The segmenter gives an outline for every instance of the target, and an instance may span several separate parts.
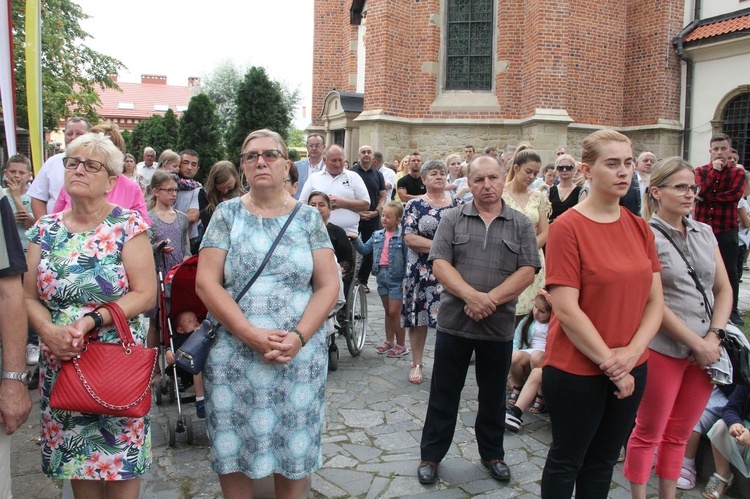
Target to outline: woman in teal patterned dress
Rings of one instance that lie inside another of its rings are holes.
[[[86,333],[90,332],[89,341],[120,342],[110,314],[105,308],[99,310],[104,326],[95,330],[95,317],[87,314],[106,302],[116,302],[129,320],[133,336],[143,345],[146,335],[139,314],[154,306],[156,285],[149,241],[145,232],[148,227],[138,213],[110,204],[105,197],[115,184],[123,166],[123,153],[104,135],[90,133],[80,137],[69,145],[64,160],[65,187],[71,199],[71,209],[56,214],[43,216],[27,233],[29,240],[27,261],[29,270],[25,277],[24,287],[30,325],[40,336],[42,353],[40,363],[40,393],[42,448],[42,471],[50,478],[71,480],[75,497],[111,497],[138,498],[142,476],[151,466],[150,425],[148,418],[126,418],[69,412],[50,408],[49,400],[62,360],[69,360],[79,353]]]
[[[208,357],[204,371],[207,432],[211,442],[211,466],[218,473],[224,497],[251,497],[254,480],[273,475],[277,497],[306,497],[310,474],[322,466],[321,442],[327,362],[327,339],[323,323],[337,301],[339,281],[331,243],[320,215],[314,208],[304,205],[299,209],[263,271],[238,305],[234,299],[254,274],[297,202],[283,189],[290,165],[285,144],[279,135],[269,130],[258,130],[244,140],[240,162],[251,192],[220,204],[216,209],[202,241],[195,289],[214,319],[222,324]]]

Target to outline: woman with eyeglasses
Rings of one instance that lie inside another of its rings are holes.
[[[559,181],[557,185],[550,187],[549,192],[549,200],[551,204],[551,213],[549,219],[551,224],[556,218],[586,198],[586,192],[581,186],[577,186],[573,181],[573,177],[576,163],[574,158],[568,154],[562,154],[556,158],[555,165]]]
[[[27,233],[29,240],[24,290],[30,326],[41,339],[40,374],[40,403],[42,472],[50,478],[70,480],[74,495],[82,498],[101,497],[139,498],[141,478],[151,467],[150,419],[75,413],[50,407],[50,395],[55,387],[61,363],[78,356],[85,340],[122,344],[109,310],[100,308],[103,303],[115,303],[123,310],[137,344],[146,343],[146,332],[140,315],[152,307],[156,300],[156,280],[153,260],[146,231],[148,227],[137,211],[122,208],[108,201],[107,197],[121,177],[124,154],[103,134],[89,133],[79,137],[68,145],[63,163],[65,188],[70,198],[70,208],[58,213],[42,216]],[[124,377],[119,383],[129,383]]]
[[[278,133],[268,130],[258,130],[248,135],[242,146],[240,164],[249,186],[249,192],[218,205],[202,240],[195,290],[215,321],[221,323],[204,368],[207,433],[211,442],[211,466],[218,475],[224,498],[250,497],[256,480],[273,475],[276,497],[307,497],[311,475],[322,466],[321,447],[328,354],[328,344],[324,322],[338,299],[339,279],[331,243],[320,213],[312,206],[300,205],[284,187],[291,164],[285,143]],[[239,303],[234,300],[255,274],[287,221],[288,225],[267,263]]]
[[[614,467],[633,423],[646,382],[648,346],[661,323],[664,308],[659,263],[652,233],[645,221],[619,205],[620,198],[628,192],[633,174],[634,162],[630,140],[615,130],[600,130],[586,137],[582,144],[582,169],[590,184],[590,195],[558,218],[550,227],[547,245],[547,282],[553,308],[547,340],[542,386],[551,423],[552,441],[543,472],[541,487],[541,498],[571,498],[574,488],[577,497],[605,499],[608,495]]]
[[[693,167],[678,156],[659,160],[654,166],[644,200],[643,214],[652,227],[658,256],[663,268],[661,278],[665,303],[663,320],[656,335],[649,345],[648,376],[642,401],[637,414],[636,425],[629,440],[623,475],[630,481],[632,498],[644,498],[656,450],[656,474],[659,478],[659,497],[674,497],[687,442],[693,429],[707,405],[713,386],[706,369],[721,356],[719,332],[726,327],[732,308],[732,289],[711,227],[689,218],[698,191]],[[688,262],[695,271],[703,291],[699,290],[688,269]]]

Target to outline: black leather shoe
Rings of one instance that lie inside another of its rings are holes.
[[[417,471],[417,475],[418,481],[422,484],[434,484],[438,479],[438,464],[434,462],[426,461],[421,461]]]
[[[481,460],[482,465],[489,470],[490,476],[494,479],[500,481],[509,481],[511,478],[511,473],[509,468],[505,462],[500,460],[488,460],[490,461]]]

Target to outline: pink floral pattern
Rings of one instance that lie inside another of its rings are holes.
[[[137,212],[115,207],[103,223],[94,230],[80,233],[70,233],[64,226],[62,213],[43,217],[27,233],[30,242],[40,245],[41,259],[37,272],[37,287],[40,300],[49,310],[55,325],[67,325],[105,302],[114,301],[129,291],[129,283],[121,258],[121,250],[125,243],[148,228]],[[42,469],[46,476],[59,479],[122,480],[137,477],[149,470],[151,464],[150,423],[148,418],[126,418],[61,411],[49,408],[49,397],[61,364],[43,352],[40,363],[40,390],[42,453]],[[145,344],[146,334],[140,316],[130,320],[131,329],[138,344]],[[119,337],[113,328],[92,334],[89,341],[120,342]]]

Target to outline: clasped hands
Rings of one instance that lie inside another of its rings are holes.
[[[464,308],[464,312],[474,321],[479,321],[488,317],[494,313],[498,306],[487,293],[475,292],[471,297],[471,299],[466,301]]]
[[[634,379],[630,372],[640,356],[637,352],[633,352],[629,347],[619,347],[611,349],[611,357],[598,366],[618,388],[615,393],[619,400],[632,395],[634,388]]]
[[[729,434],[734,437],[735,441],[738,445],[745,446],[750,446],[750,429],[746,428],[743,424],[739,423],[734,423],[729,429]]]
[[[288,364],[297,354],[302,347],[301,343],[297,335],[289,331],[253,327],[245,343],[256,351],[262,354],[264,358],[262,363],[267,364]]]
[[[50,324],[40,335],[42,339],[41,350],[48,353],[50,358],[65,361],[73,359],[80,353],[84,343],[86,333],[92,329],[94,325],[92,319],[88,317],[83,317],[68,325],[62,326],[58,326]]]

